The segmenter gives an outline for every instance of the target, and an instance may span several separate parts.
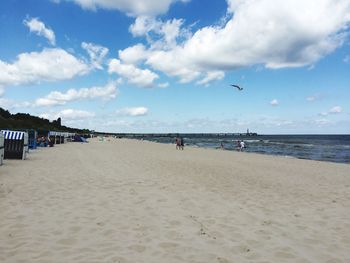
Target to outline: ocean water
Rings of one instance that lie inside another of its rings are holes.
[[[243,140],[246,146],[245,151],[250,152],[298,158],[343,163],[350,163],[350,135],[269,135],[247,136],[241,136],[230,134],[180,134],[184,139],[186,145],[207,148],[220,148],[221,142],[224,146],[225,150],[237,151],[237,140]],[[142,139],[163,143],[174,143],[175,139],[174,135],[161,135],[155,136],[143,135]]]

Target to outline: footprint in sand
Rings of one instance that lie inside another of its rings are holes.
[[[102,222],[98,222],[95,224],[101,227],[105,225],[106,224]]]
[[[261,224],[261,225],[265,226],[269,226],[273,223],[272,222],[271,220],[264,220]]]

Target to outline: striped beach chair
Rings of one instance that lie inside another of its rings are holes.
[[[54,131],[50,131],[48,137],[49,135],[50,140],[54,143],[52,144],[61,144],[61,132]]]
[[[22,160],[26,159],[26,155],[29,151],[28,144],[28,133],[26,132],[20,131],[2,130],[2,132],[4,136],[4,159],[22,159]]]

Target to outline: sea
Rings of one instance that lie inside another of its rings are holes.
[[[288,157],[294,158],[315,160],[350,164],[350,135],[261,135],[251,136],[232,134],[178,134],[184,139],[185,145],[196,147],[218,149],[223,145],[224,150],[233,151],[237,151],[237,141],[242,139],[245,143],[245,152],[249,152]],[[142,139],[161,143],[174,143],[176,135],[172,134],[167,135],[161,134],[159,135],[147,135],[141,136]]]

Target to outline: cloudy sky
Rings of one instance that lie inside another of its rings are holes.
[[[2,0],[0,6],[0,106],[13,113],[24,112],[54,120],[61,116],[63,124],[68,126],[114,132],[243,132],[247,129],[263,134],[328,133],[350,133],[350,0],[342,0],[169,0]],[[243,92],[229,85],[237,84],[243,87]]]

